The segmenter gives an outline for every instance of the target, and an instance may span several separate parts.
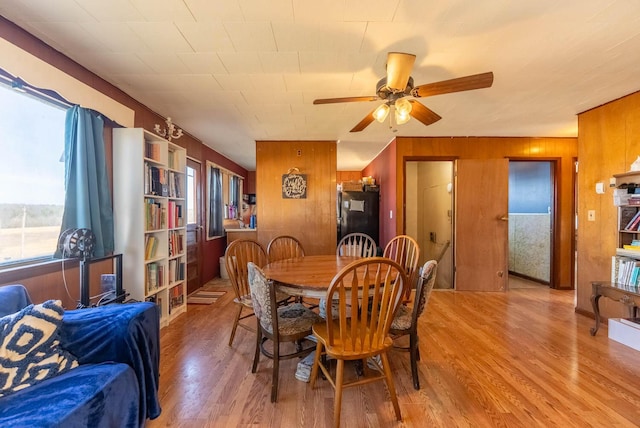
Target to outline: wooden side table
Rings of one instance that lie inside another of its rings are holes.
[[[591,301],[595,317],[595,326],[590,329],[590,334],[594,337],[600,326],[599,300],[603,296],[622,303],[626,306],[629,312],[629,317],[633,318],[637,317],[638,311],[638,306],[640,306],[640,287],[636,286],[627,286],[606,281],[594,281],[592,284],[592,292]]]

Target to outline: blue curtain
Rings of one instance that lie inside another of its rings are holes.
[[[231,175],[230,178],[230,203],[234,205],[240,210],[241,193],[240,186],[241,181],[239,177]]]
[[[93,251],[93,257],[101,257],[112,253],[114,249],[114,233],[112,205],[105,156],[105,148],[103,135],[104,121],[101,115],[94,111],[80,107],[76,105],[68,109],[66,117],[65,142],[65,203],[61,229],[61,233],[68,229],[87,228],[91,230],[95,236]],[[57,250],[56,257],[62,256]]]
[[[223,214],[222,177],[222,173],[219,168],[211,167],[209,173],[209,208],[208,237],[212,237],[224,235],[223,224]]]

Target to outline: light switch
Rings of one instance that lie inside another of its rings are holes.
[[[595,221],[595,215],[596,217],[595,211],[596,210],[588,210],[588,221]]]
[[[393,212],[391,209],[389,213],[389,218],[392,219],[393,217]]]
[[[605,193],[604,188],[604,183],[602,182],[598,182],[595,187],[596,189],[596,193],[599,194],[603,194]]]

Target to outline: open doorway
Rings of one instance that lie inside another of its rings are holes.
[[[553,215],[554,206],[553,189],[553,162],[542,160],[510,160],[509,165],[509,275],[524,281],[510,281],[510,284],[549,285],[552,277]]]
[[[454,289],[453,254],[453,176],[454,162],[450,160],[439,161],[406,161],[406,184],[405,233],[417,240],[421,250],[420,255],[419,265],[423,264],[428,260],[437,260],[439,264],[434,288],[441,289]]]

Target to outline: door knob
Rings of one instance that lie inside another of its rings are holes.
[[[507,216],[500,216],[502,217],[498,217],[498,220],[504,221],[508,221],[509,219],[509,217]]]

